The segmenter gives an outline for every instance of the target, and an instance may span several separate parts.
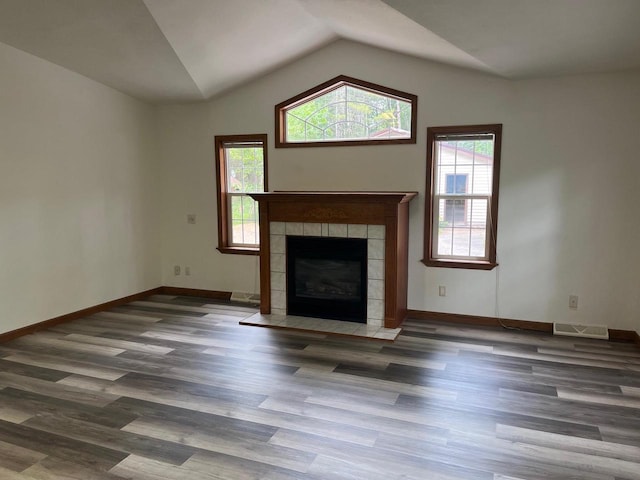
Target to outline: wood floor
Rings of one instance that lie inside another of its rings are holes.
[[[209,303],[207,299],[155,296],[0,345],[0,479],[172,479],[278,479],[429,480],[640,479],[640,351],[633,345],[520,332],[409,321],[395,344],[238,325],[238,321],[256,312],[251,308]]]

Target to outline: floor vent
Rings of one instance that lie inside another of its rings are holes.
[[[251,304],[260,304],[260,294],[255,294],[244,292],[232,292],[230,300],[237,302]]]
[[[599,325],[585,325],[561,323],[553,323],[553,331],[554,335],[560,335],[602,339],[609,339],[609,335],[607,326]]]

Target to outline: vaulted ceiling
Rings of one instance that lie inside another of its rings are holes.
[[[0,41],[84,75],[135,97],[154,103],[205,100],[259,76],[336,40],[343,38],[427,59],[477,70],[513,79],[623,70],[640,68],[640,0],[0,0]]]

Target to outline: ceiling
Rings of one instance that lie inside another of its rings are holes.
[[[133,96],[152,103],[205,100],[266,73],[341,38],[411,55],[515,79],[622,70],[640,68],[640,0],[0,0],[0,41],[84,75]]]

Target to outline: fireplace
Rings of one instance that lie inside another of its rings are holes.
[[[416,197],[417,192],[264,192],[250,195],[259,202],[260,230],[260,312],[265,315],[272,314],[277,316],[300,315],[292,313],[288,300],[292,293],[287,280],[287,243],[289,237],[325,237],[341,239],[362,238],[366,243],[366,280],[361,284],[366,296],[366,327],[397,328],[406,317],[407,307],[409,202]],[[326,314],[320,315],[315,311],[313,317],[329,318]],[[346,320],[345,315],[338,315],[338,320]]]
[[[319,318],[335,319],[363,323],[367,323],[367,240],[359,238],[341,238],[298,236],[286,236],[286,268],[287,290],[286,302],[288,314]]]

